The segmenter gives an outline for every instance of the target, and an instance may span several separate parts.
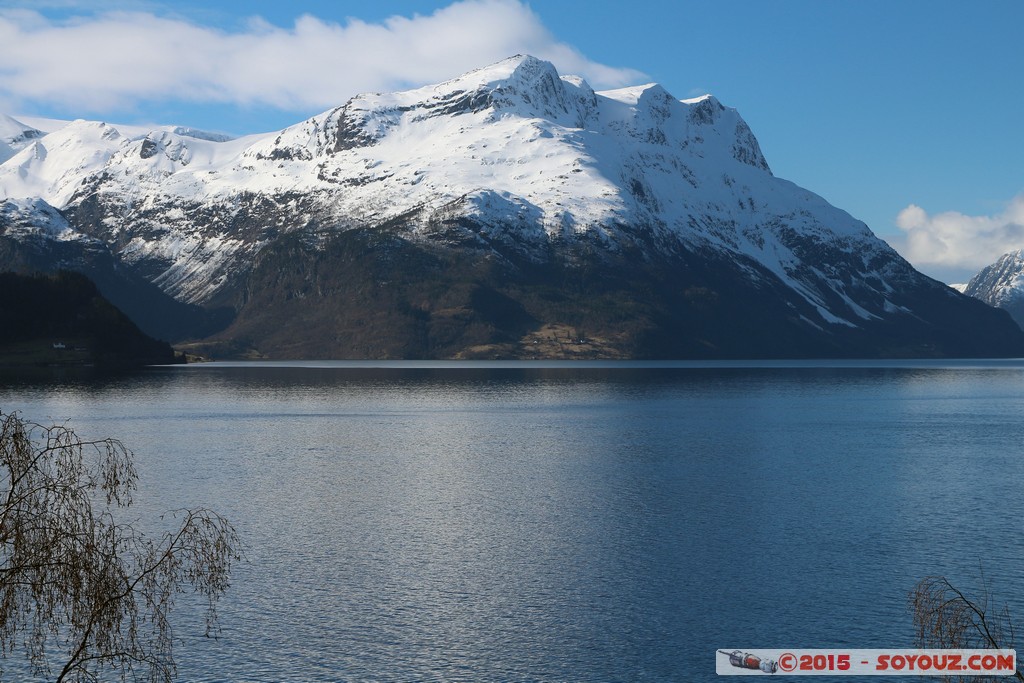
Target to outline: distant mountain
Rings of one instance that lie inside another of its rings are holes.
[[[22,149],[27,146],[33,141],[44,136],[43,132],[22,123],[4,114],[0,114],[0,163],[4,163]]]
[[[12,273],[0,273],[0,290],[5,294],[0,300],[0,366],[53,365],[81,365],[86,364],[120,368],[151,364],[175,363],[178,359],[169,345],[146,336],[122,313],[102,297],[93,283],[81,274],[65,271],[52,275],[25,276]]]
[[[964,289],[964,293],[980,300],[994,307],[1006,310],[1020,326],[1024,328],[1024,250],[1017,250],[1003,255],[994,263],[986,267],[971,279]]]
[[[655,84],[601,92],[533,57],[518,56],[440,84],[400,93],[364,95],[283,131],[232,140],[176,127],[150,131],[81,120],[61,126],[14,122],[0,128],[17,133],[2,140],[16,153],[0,166],[0,196],[46,202],[19,205],[23,221],[45,220],[50,207],[58,209],[74,232],[108,249],[119,269],[148,281],[182,304],[232,312],[232,318],[195,335],[214,354],[261,354],[274,357],[758,357],[1018,355],[1024,350],[1024,335],[1005,315],[920,274],[862,224],[816,195],[773,175],[751,130],[737,113],[710,96],[680,101]]]

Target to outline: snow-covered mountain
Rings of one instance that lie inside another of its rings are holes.
[[[984,268],[970,280],[963,291],[967,295],[972,296],[990,305],[1007,311],[1020,326],[1024,327],[1024,249],[1004,254],[994,263]]]
[[[460,344],[484,348],[499,342],[495,354],[527,342],[539,329],[597,326],[611,348],[626,348],[625,354],[751,355],[752,343],[763,343],[764,354],[783,355],[952,353],[948,316],[986,319],[987,309],[920,275],[864,225],[820,197],[773,175],[748,125],[736,111],[709,97],[677,100],[657,84],[596,93],[582,78],[559,75],[552,64],[521,55],[449,81],[401,93],[360,95],[341,106],[276,133],[231,139],[182,128],[156,131],[81,120],[59,126],[0,118],[0,196],[10,223],[59,209],[73,231],[101,241],[123,265],[180,302],[208,307],[227,306],[239,313],[227,334],[281,354],[303,354],[301,346],[288,346],[280,326],[301,309],[303,317],[323,318],[327,309],[348,328],[320,331],[341,345],[323,351],[356,355],[396,354],[344,341],[359,331],[358,312],[386,306],[409,313],[402,319],[428,341],[407,353],[452,354]],[[443,304],[417,295],[425,279],[451,287],[460,273],[486,263],[487,273],[466,286],[497,294],[507,310],[500,320],[488,320],[496,305],[464,298]],[[377,264],[364,277],[376,277],[378,290],[402,279],[405,289],[369,296],[355,277],[357,261]],[[617,338],[613,320],[631,316],[635,329],[629,343]],[[437,342],[460,324],[478,331],[463,341]],[[958,353],[990,353],[957,336]],[[730,335],[760,333],[760,341],[730,339]],[[656,351],[642,350],[654,336]]]
[[[457,211],[489,223],[496,239],[510,238],[525,248],[540,248],[555,236],[596,235],[612,246],[630,237],[616,226],[644,224],[670,239],[685,234],[757,253],[757,241],[733,234],[734,217],[759,208],[735,204],[737,193],[757,194],[764,208],[788,209],[790,187],[779,196],[754,136],[736,112],[707,97],[680,103],[656,84],[597,94],[580,78],[561,78],[550,63],[519,56],[436,86],[390,95],[367,95],[278,133],[228,141],[204,139],[177,131],[139,131],[97,122],[76,121],[25,146],[1,168],[0,194],[10,197],[38,197],[61,209],[100,204],[107,229],[101,237],[112,241],[133,235],[119,251],[131,262],[152,261],[169,293],[198,304],[215,296],[239,262],[246,263],[269,235],[304,228],[312,221],[335,226],[378,224],[415,210],[421,218],[411,234],[429,232],[430,217]],[[274,224],[261,226],[269,231],[232,229],[239,216],[274,197]],[[691,225],[695,210],[721,218],[713,228]],[[842,229],[855,235],[867,231],[848,219]],[[805,202],[825,203],[807,192]]]

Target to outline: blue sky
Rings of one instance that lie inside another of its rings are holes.
[[[599,88],[657,80],[679,99],[709,92],[740,112],[755,132],[774,173],[818,193],[865,222],[923,271],[946,281],[961,281],[1005,251],[1024,247],[1024,53],[1020,40],[1024,1],[992,0],[970,3],[939,0],[738,0],[598,2],[594,0],[464,0],[460,2],[267,1],[42,0],[34,2],[0,0],[0,110],[14,114],[180,124],[240,134],[278,129],[326,109],[363,90],[388,90],[441,80],[520,51],[553,60],[562,73],[580,73]]]

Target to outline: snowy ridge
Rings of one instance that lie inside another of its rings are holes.
[[[8,200],[0,201],[0,234],[10,237],[21,238],[31,237],[49,239],[65,242],[70,241],[88,241],[92,239],[75,230],[58,211],[41,199],[30,200]]]
[[[483,250],[501,243],[538,258],[552,241],[594,240],[612,253],[626,246],[669,253],[679,248],[723,254],[746,269],[753,280],[777,279],[812,305],[819,318],[810,325],[853,327],[902,309],[890,300],[894,282],[910,268],[863,224],[812,193],[773,176],[752,132],[737,112],[711,96],[679,101],[656,83],[596,93],[582,78],[560,75],[551,64],[528,56],[517,56],[446,82],[400,93],[365,95],[279,132],[234,139],[173,126],[151,130],[79,120],[46,132],[5,117],[0,125],[0,198],[38,198],[65,212],[180,301],[206,303],[250,265],[254,255],[280,235],[313,227],[338,230],[399,222],[409,239],[442,240],[456,218],[469,219],[460,229]],[[842,268],[817,262],[824,249],[842,260]]]

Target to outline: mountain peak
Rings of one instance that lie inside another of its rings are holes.
[[[513,83],[529,83],[545,76],[559,78],[558,73],[553,64],[530,55],[517,54],[484,67],[472,70],[435,86],[428,87],[447,90],[478,90],[483,89],[494,90]]]
[[[5,114],[0,114],[0,163],[5,162],[22,149],[30,145],[35,140],[43,136],[42,132],[17,120]]]
[[[593,91],[580,79],[564,81],[552,63],[527,55],[516,55],[441,83],[406,91],[384,94],[378,93],[358,96],[345,105],[348,112],[356,113],[365,111],[390,112],[416,111],[419,117],[445,116],[486,112],[499,116],[506,113],[527,117],[546,118],[563,122],[579,120],[579,113],[576,100],[580,97],[592,96]],[[377,128],[380,123],[378,114],[376,122],[371,122],[370,128]]]
[[[0,113],[0,139],[7,140],[20,135],[28,131],[36,130],[27,125],[8,115]]]

